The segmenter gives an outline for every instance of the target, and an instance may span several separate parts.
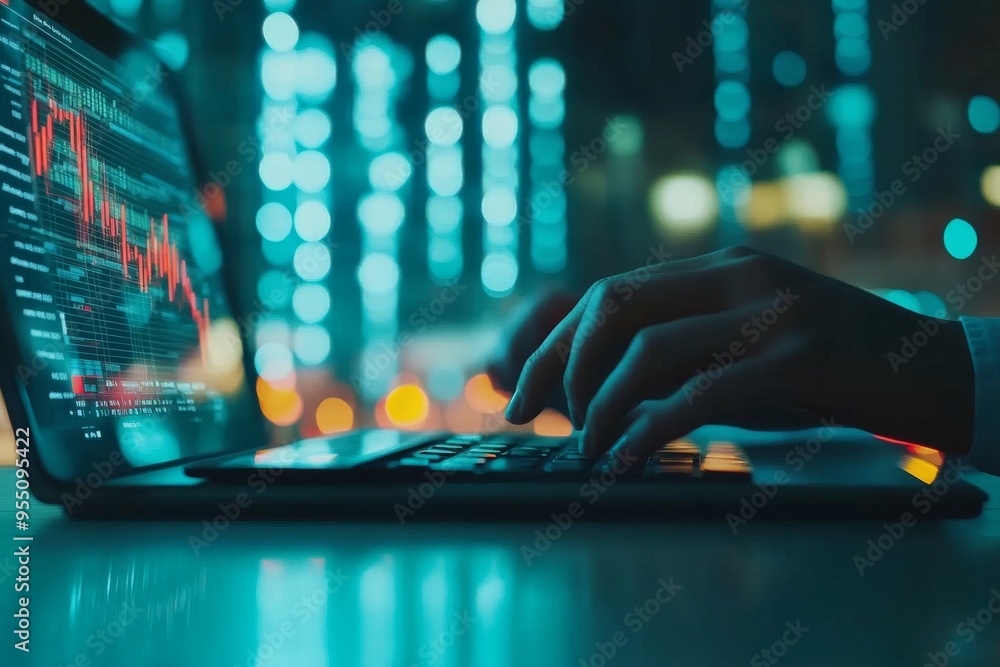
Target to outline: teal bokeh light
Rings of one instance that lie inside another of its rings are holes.
[[[793,87],[799,85],[805,79],[807,72],[806,62],[798,53],[791,51],[782,51],[775,56],[772,65],[773,74],[777,82],[783,86],[788,87]]]
[[[984,134],[991,134],[1000,129],[1000,105],[992,98],[985,96],[975,96],[970,100],[968,108],[968,116],[970,124],[976,132]]]
[[[978,244],[978,236],[972,225],[963,219],[956,218],[949,222],[944,231],[944,244],[947,251],[951,256],[957,259],[965,259],[972,255]]]

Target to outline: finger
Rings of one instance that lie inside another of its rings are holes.
[[[538,348],[529,356],[522,369],[513,395],[506,410],[505,416],[508,421],[517,424],[525,424],[540,413],[544,406],[544,398],[557,383],[553,380],[561,376],[567,350],[572,341],[572,337],[589,299],[597,284],[595,283],[570,312],[549,334]]]
[[[575,335],[583,314],[596,291],[605,289],[608,279],[595,283],[567,316],[552,332],[526,362],[506,414],[508,421],[520,424],[528,422],[542,410],[542,398],[562,382]],[[733,248],[707,255],[655,265],[650,267],[656,274],[667,273],[681,273],[717,263]],[[735,251],[742,253],[752,252],[742,248]],[[574,424],[580,426],[578,419]]]
[[[609,445],[611,431],[632,408],[644,401],[669,396],[688,380],[715,365],[724,368],[730,366],[748,352],[740,334],[741,324],[760,309],[748,306],[738,310],[699,316],[643,329],[635,336],[620,363],[614,368],[601,385],[587,411],[580,444],[582,453],[593,455]]]
[[[484,370],[494,388],[504,391],[512,391],[516,379],[513,375],[511,366],[504,359],[495,359],[486,363]]]
[[[528,302],[518,309],[517,317],[512,318],[513,326],[504,331],[501,343],[504,354],[502,358],[510,365],[510,373],[514,376],[512,383],[516,383],[517,378],[528,357],[537,349],[539,345],[572,310],[579,301],[582,294],[573,294],[557,291]]]
[[[592,399],[620,358],[631,340],[638,332],[655,323],[669,322],[725,310],[732,298],[731,291],[739,282],[740,258],[721,255],[686,271],[652,275],[648,272],[633,272],[608,281],[591,295],[571,347],[564,375],[564,386],[572,415],[585,419]]]
[[[692,378],[666,399],[651,402],[614,445],[614,452],[642,458],[650,456],[664,444],[682,437],[701,426],[717,422],[719,417],[732,410],[748,410],[761,404],[796,403],[792,390],[794,383],[792,361],[796,358],[801,346],[795,340],[789,340],[759,355],[743,359],[724,371],[707,386],[700,378]]]

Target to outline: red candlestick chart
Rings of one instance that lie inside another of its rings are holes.
[[[52,155],[56,137],[56,128],[62,128],[71,151],[75,156],[79,187],[72,202],[76,207],[79,223],[78,243],[84,248],[101,240],[119,256],[123,281],[135,281],[140,292],[149,294],[152,281],[160,281],[165,287],[168,301],[173,302],[179,299],[189,307],[190,315],[197,328],[199,344],[203,360],[206,354],[209,319],[209,300],[195,296],[185,260],[179,258],[177,245],[170,239],[168,214],[163,213],[158,226],[155,217],[148,217],[148,227],[139,235],[142,243],[130,242],[128,220],[138,216],[129,209],[129,204],[108,186],[106,169],[97,169],[104,175],[103,182],[95,184],[91,171],[91,156],[85,119],[81,111],[61,108],[53,97],[49,97],[47,103],[41,104],[35,94],[33,80],[29,76],[28,89],[30,102],[31,124],[29,148],[35,175],[43,180],[50,195],[48,175],[52,166]]]

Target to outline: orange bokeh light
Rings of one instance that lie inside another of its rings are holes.
[[[343,399],[336,397],[330,397],[321,402],[316,411],[316,422],[320,432],[327,434],[336,433],[350,430],[353,426],[354,420],[354,413],[352,407]]]
[[[532,423],[533,430],[536,435],[543,436],[563,437],[571,435],[573,431],[573,427],[569,419],[557,411],[547,409],[542,412]]]
[[[491,414],[499,412],[505,408],[509,400],[507,395],[496,390],[489,378],[485,373],[474,375],[465,385],[465,396],[467,401],[476,411],[486,414]]]
[[[257,379],[257,393],[262,412],[268,420],[277,425],[289,425],[295,423],[301,417],[303,410],[302,400],[294,388],[274,387],[261,378]]]

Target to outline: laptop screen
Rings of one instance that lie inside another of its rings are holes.
[[[34,444],[48,472],[69,481],[97,466],[117,472],[222,451],[224,437],[246,423],[254,401],[245,375],[238,324],[230,313],[220,272],[223,259],[211,223],[198,206],[188,154],[175,105],[161,83],[171,74],[144,50],[133,47],[88,44],[63,23],[21,0],[0,1],[0,232],[0,278],[9,342],[17,346],[20,359],[5,396],[15,389],[31,421]]]

